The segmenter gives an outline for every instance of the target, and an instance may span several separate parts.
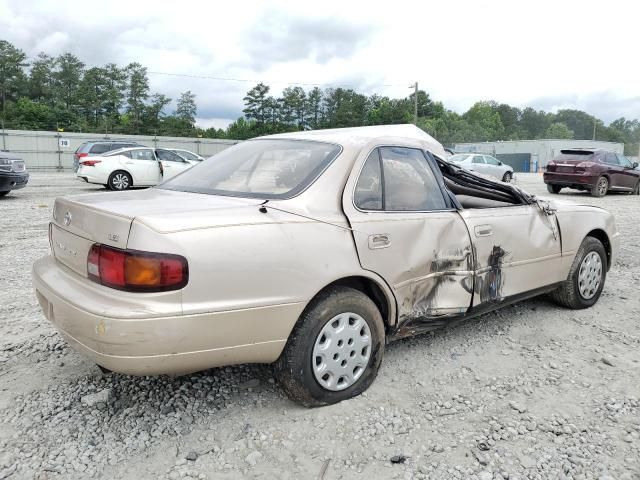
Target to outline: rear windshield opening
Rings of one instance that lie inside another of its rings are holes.
[[[284,139],[266,139],[246,141],[229,148],[179,175],[161,184],[159,188],[197,193],[267,199],[285,199],[293,197],[307,188],[322,173],[341,151],[341,147],[330,143]]]

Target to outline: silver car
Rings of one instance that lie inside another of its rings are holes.
[[[74,348],[106,369],[134,375],[179,374],[237,363],[274,363],[276,376],[289,397],[305,405],[327,405],[358,395],[369,387],[376,377],[387,342],[467,319],[530,297],[549,292],[560,305],[576,309],[591,307],[601,295],[609,265],[614,264],[620,239],[612,216],[601,208],[541,201],[513,185],[478,176],[444,160],[442,145],[410,124],[280,134],[241,142],[149,190],[86,194],[56,199],[49,230],[52,253],[33,264],[33,284],[44,314]]]
[[[492,156],[485,154],[470,153],[466,154],[457,154],[448,158],[449,162],[453,162],[470,171],[473,171],[496,178],[504,182],[510,182],[513,177],[513,168]]]

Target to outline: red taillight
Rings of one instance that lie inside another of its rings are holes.
[[[97,164],[101,163],[101,161],[99,160],[86,160],[79,163],[84,166],[94,166]]]
[[[87,260],[87,271],[90,279],[105,286],[122,290],[137,292],[152,292],[176,290],[184,287],[188,281],[188,264],[184,257],[172,254],[165,254],[127,250],[122,250],[95,243],[91,248]]]
[[[81,158],[88,156],[88,153],[86,152],[79,152],[81,153],[76,153],[74,154],[76,159],[79,160]]]
[[[552,160],[548,162],[547,167],[547,171],[548,171],[552,172],[556,170],[556,165],[554,161]]]
[[[596,164],[593,162],[582,162],[575,165],[574,170],[577,172],[583,172],[587,169],[590,168]]]

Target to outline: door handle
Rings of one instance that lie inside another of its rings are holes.
[[[378,249],[385,248],[390,246],[391,242],[390,238],[388,234],[373,234],[368,237],[368,243],[369,249]]]
[[[491,225],[478,225],[474,227],[474,231],[477,238],[478,237],[491,236],[493,232],[492,227]]]

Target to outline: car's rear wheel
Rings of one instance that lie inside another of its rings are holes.
[[[0,197],[3,197],[7,195],[10,191],[1,191],[0,193]]]
[[[503,182],[507,183],[511,182],[512,178],[512,173],[510,172],[505,172],[502,179]]]
[[[609,183],[606,177],[599,177],[596,183],[591,190],[591,195],[595,197],[601,197],[605,196],[608,190]]]
[[[133,183],[131,176],[127,172],[121,171],[116,171],[111,174],[108,181],[108,185],[110,189],[115,190],[125,190],[131,187]]]
[[[582,243],[575,257],[567,279],[563,282],[561,286],[550,295],[558,303],[568,308],[577,309],[587,308],[595,304],[601,294],[605,282],[607,269],[608,269],[606,252],[602,242],[593,237],[586,237]]]
[[[274,366],[276,375],[287,396],[300,404],[311,407],[332,404],[357,396],[368,388],[376,377],[384,352],[384,324],[380,312],[374,302],[362,292],[348,287],[332,287],[319,295],[307,306],[290,335],[284,350]]]
[[[561,191],[562,187],[558,186],[559,185],[547,184],[547,189],[549,193],[557,194]]]

